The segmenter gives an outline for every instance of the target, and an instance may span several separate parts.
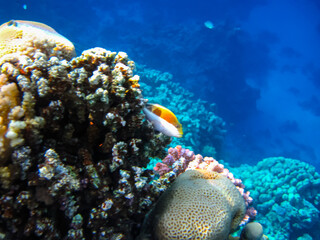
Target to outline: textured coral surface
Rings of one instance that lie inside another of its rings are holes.
[[[189,170],[181,174],[159,199],[157,203],[147,217],[143,228],[144,232],[141,238],[146,238],[151,235],[151,239],[167,240],[174,239],[208,239],[223,240],[227,238],[230,232],[235,230],[245,215],[246,209],[245,203],[243,198],[233,183],[226,177],[219,173],[213,171],[199,170]]]
[[[154,169],[160,176],[160,178],[152,183],[156,188],[158,190],[163,191],[181,174],[188,170],[206,170],[210,172],[214,172],[219,173],[231,180],[231,181],[236,187],[244,199],[247,208],[246,213],[240,224],[241,225],[245,225],[250,219],[254,219],[257,213],[255,209],[251,206],[253,200],[250,196],[250,191],[245,191],[245,187],[242,183],[242,180],[235,178],[233,174],[226,168],[220,163],[212,157],[203,157],[199,154],[195,155],[194,152],[189,150],[190,149],[185,149],[178,145],[174,148],[168,148],[168,155],[160,162],[155,165]]]
[[[138,76],[133,75],[134,64],[124,52],[114,53],[98,47],[83,52],[80,56],[67,61],[38,50],[29,54],[24,53],[7,55],[1,58],[0,95],[0,142],[1,146],[0,157],[0,233],[8,239],[30,238],[63,239],[123,239],[133,234],[158,193],[148,185],[152,178],[152,172],[143,169],[149,161],[149,157],[164,157],[163,149],[171,141],[168,137],[154,132],[152,127],[144,118],[142,111],[146,101],[141,94]]]
[[[276,157],[274,158],[268,158],[261,161],[255,166],[243,165],[241,167],[231,170],[239,173],[242,178],[247,189],[250,190],[252,196],[255,200],[254,205],[258,212],[257,216],[257,220],[263,225],[265,233],[271,240],[300,239],[319,239],[320,234],[319,229],[320,223],[319,219],[320,213],[320,176],[313,166],[301,161],[282,157]]]

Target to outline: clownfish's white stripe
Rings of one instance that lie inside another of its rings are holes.
[[[182,137],[177,128],[173,125],[155,114],[146,108],[144,108],[143,111],[145,113],[147,120],[151,122],[153,125],[155,130],[156,130],[163,133],[164,134],[171,137],[178,137],[178,138]]]

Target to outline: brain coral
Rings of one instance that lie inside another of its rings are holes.
[[[75,50],[73,44],[67,39],[58,33],[50,27],[44,24],[36,22],[28,21],[16,20],[12,20],[6,23],[5,23],[0,26],[0,57],[1,57],[7,54],[19,52],[21,53],[28,54],[35,53],[36,51],[40,51],[48,56],[52,56],[63,57],[67,59],[70,59],[75,56]]]
[[[225,240],[231,232],[235,231],[245,214],[246,208],[245,203],[243,198],[233,183],[223,175],[213,171],[201,170],[188,170],[180,175],[168,189],[163,194],[145,220],[141,237],[150,236],[156,239],[162,240],[177,239],[206,239]]]
[[[247,209],[246,214],[244,218],[241,222],[241,226],[242,225],[246,224],[250,219],[254,219],[257,213],[257,212],[254,208],[250,206],[253,200],[250,196],[250,192],[244,190],[245,187],[242,183],[241,179],[236,179],[232,173],[220,163],[216,160],[211,157],[203,157],[199,154],[195,155],[194,152],[189,150],[190,149],[185,149],[180,146],[176,146],[175,148],[168,148],[168,155],[160,162],[156,163],[154,169],[160,176],[159,180],[153,181],[153,184],[156,186],[160,185],[161,188],[156,187],[155,189],[159,191],[164,191],[168,185],[168,184],[173,182],[176,177],[187,170],[195,170],[193,169],[205,170],[220,173],[228,178],[236,187],[244,198]]]

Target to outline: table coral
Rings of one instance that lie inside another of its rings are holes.
[[[125,239],[135,234],[145,214],[150,208],[158,194],[149,183],[153,178],[153,172],[144,169],[151,157],[164,157],[164,147],[170,142],[170,138],[160,133],[155,133],[151,124],[144,120],[143,108],[146,102],[141,93],[138,76],[133,74],[134,64],[124,52],[117,53],[98,48],[86,50],[79,56],[68,61],[68,56],[51,56],[50,51],[40,47],[32,51],[25,51],[4,55],[0,60],[0,150],[0,235],[10,239],[36,239],[40,238],[53,239]]]
[[[157,239],[161,240],[170,239],[208,239],[223,240],[238,227],[245,214],[246,210],[245,201],[233,183],[228,178],[217,172],[208,170],[196,169],[198,170],[188,170],[178,176],[172,185],[163,193],[154,207],[145,219],[142,229],[141,239]]]
[[[316,239],[320,234],[318,230],[320,222],[319,220],[320,208],[320,174],[316,172],[314,167],[302,161],[280,157],[268,158],[261,161],[255,166],[242,165],[237,169],[232,170],[238,172],[244,180],[245,185],[250,191],[253,198],[256,199],[254,205],[258,212],[257,219],[264,227],[266,235],[271,239],[295,239],[302,238],[303,233],[308,233]]]

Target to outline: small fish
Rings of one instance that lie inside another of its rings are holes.
[[[178,138],[182,137],[183,133],[182,126],[173,112],[172,112],[168,109],[158,104],[147,104],[147,105],[143,110],[146,116],[147,120],[151,122],[153,125],[155,130],[159,131],[168,136],[173,137],[178,137]]]
[[[206,21],[205,23],[204,21],[204,26],[209,29],[211,29],[215,28],[215,25],[210,21]]]
[[[21,20],[12,20],[1,25],[0,26],[0,57],[9,54],[17,52],[27,52],[26,48],[31,44],[32,44],[36,41],[38,46],[44,48],[50,52],[50,56],[56,56],[63,57],[67,59],[70,59],[76,55],[75,49],[73,44],[66,38],[47,25],[38,22]],[[48,42],[53,43],[48,45]]]
[[[21,29],[26,28],[24,29],[31,28],[41,29],[41,30],[46,32],[47,33],[58,35],[64,38],[64,37],[59,34],[52,28],[45,24],[39,22],[22,20],[10,20],[10,21],[1,25],[0,27],[11,26],[13,26]]]

